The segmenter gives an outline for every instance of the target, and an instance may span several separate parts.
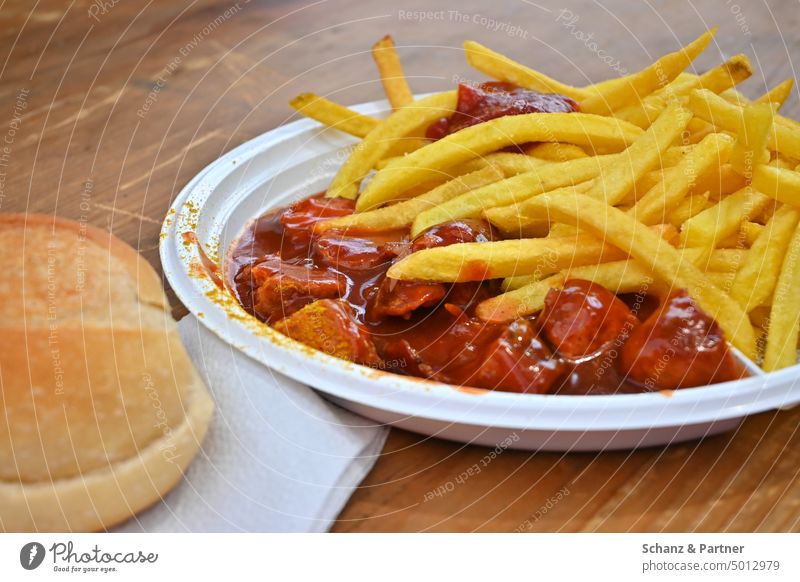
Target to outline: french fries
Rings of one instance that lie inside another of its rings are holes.
[[[612,206],[617,205],[631,191],[638,180],[647,172],[656,167],[665,151],[681,134],[691,118],[691,113],[678,104],[672,104],[665,109],[643,135],[621,154],[619,162],[611,167],[595,181],[589,195],[603,199]]]
[[[387,207],[320,222],[315,227],[315,232],[321,233],[331,230],[345,230],[351,233],[377,232],[396,229],[409,226],[420,213],[433,209],[460,195],[502,179],[505,174],[494,166],[489,166],[470,173],[456,177],[426,193]]]
[[[800,207],[800,172],[780,168],[776,168],[765,164],[757,166],[753,173],[752,184],[755,189],[780,202],[798,207]]]
[[[654,224],[663,221],[668,212],[675,208],[686,196],[700,175],[708,171],[716,165],[727,162],[733,145],[733,140],[725,135],[716,133],[707,136],[676,166],[675,171],[670,174],[670,179],[662,182],[646,193],[628,213],[633,216],[639,221],[645,224]]]
[[[530,89],[550,93],[560,93],[579,101],[589,96],[587,91],[561,83],[545,75],[518,63],[507,57],[473,41],[466,41],[463,46],[468,64],[479,71],[498,80],[515,84]]]
[[[581,111],[603,115],[610,115],[617,109],[636,102],[672,81],[706,48],[714,36],[716,28],[703,34],[697,39],[679,51],[668,54],[638,73],[629,77],[623,77],[615,83],[604,87],[596,94],[588,97],[581,102]]]
[[[340,169],[329,186],[325,196],[332,197],[356,198],[361,182],[380,159],[384,157],[396,140],[424,125],[429,124],[454,110],[456,105],[456,91],[435,94],[417,101],[395,112],[367,135],[361,143],[357,145]]]
[[[753,244],[737,273],[731,291],[731,296],[747,313],[759,306],[766,305],[772,296],[787,247],[800,219],[800,211],[789,205],[784,205],[777,210]]]
[[[770,313],[768,332],[763,364],[764,370],[771,371],[794,365],[797,361],[798,336],[800,331],[800,294],[798,290],[800,286],[800,228],[795,228],[781,268]]]
[[[581,194],[550,196],[545,194],[530,202],[541,207],[542,212],[550,214],[554,219],[573,223],[592,232],[602,240],[616,247],[641,263],[663,282],[675,288],[685,288],[703,310],[715,318],[731,342],[749,357],[754,358],[756,353],[755,334],[747,316],[731,298],[719,289],[692,263],[682,259],[680,253],[656,234],[629,215],[600,201]]]
[[[765,195],[747,187],[725,198],[714,206],[701,212],[684,223],[681,232],[681,242],[683,246],[713,248],[720,242],[738,231],[742,222],[758,215],[769,202],[769,198]]]
[[[608,246],[589,234],[570,237],[507,240],[482,243],[463,243],[423,250],[413,253],[391,267],[386,275],[392,279],[446,282],[479,281],[542,272],[553,272],[572,266],[619,259],[625,256],[618,249]]]
[[[540,166],[530,171],[463,194],[458,197],[426,210],[415,219],[410,235],[414,237],[434,225],[455,219],[480,217],[483,210],[510,205],[540,193],[566,186],[579,184],[595,177],[603,171],[603,167],[617,160],[616,155],[601,157],[583,158],[566,162]],[[496,223],[503,230],[512,231],[514,227]]]
[[[690,94],[688,106],[696,116],[721,130],[738,135],[743,133],[744,112],[742,107],[729,102],[717,95],[707,90],[695,90]],[[779,122],[780,118],[776,117],[767,144],[772,151],[778,151],[792,158],[800,159],[800,127],[793,125]]]
[[[355,214],[317,222],[313,232],[376,233],[401,229],[410,241],[436,226],[460,220],[485,218],[505,240],[434,247],[399,256],[386,274],[396,280],[450,283],[501,280],[503,292],[476,305],[474,315],[487,322],[507,322],[542,311],[549,290],[561,288],[568,279],[586,279],[617,293],[667,294],[682,288],[721,326],[729,342],[769,371],[796,364],[800,328],[800,123],[777,113],[792,91],[792,79],[781,82],[753,101],[744,97],[737,87],[754,73],[748,56],[739,54],[699,75],[687,69],[714,38],[714,28],[676,52],[665,55],[637,73],[583,87],[567,85],[474,41],[463,43],[468,64],[493,79],[540,92],[559,93],[579,102],[579,113],[505,114],[431,140],[424,131],[434,122],[453,113],[458,105],[455,90],[415,100],[389,35],[371,49],[393,112],[385,119],[372,118],[308,92],[290,102],[300,113],[361,139],[328,187],[327,195],[355,199]]]
[[[683,97],[696,88],[702,88],[718,93],[731,88],[750,77],[752,72],[749,60],[745,55],[740,54],[733,57],[721,65],[712,69],[700,76],[691,76],[687,79],[679,77],[662,89],[646,97],[640,101],[622,108],[614,113],[615,117],[621,118],[645,129],[654,121],[669,102]]]
[[[363,138],[381,122],[374,118],[366,116],[312,93],[304,93],[291,100],[289,104],[300,113],[331,127],[341,130],[354,136]]]
[[[619,150],[623,149],[642,134],[640,129],[620,120],[578,113],[533,113],[520,115],[501,117],[460,130],[420,149],[390,164],[376,174],[358,198],[356,205],[357,211],[364,211],[387,202],[431,172],[462,163],[488,153],[496,151],[513,144],[535,141],[560,141],[579,144],[594,144]],[[398,116],[408,108],[395,112]]]
[[[386,35],[372,47],[372,55],[378,68],[382,84],[392,109],[396,110],[413,102],[413,95],[406,80],[399,57],[395,49],[394,41],[390,35]]]

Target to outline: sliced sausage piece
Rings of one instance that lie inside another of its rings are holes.
[[[619,361],[620,369],[630,380],[649,390],[667,390],[706,385],[712,383],[741,378],[741,371],[729,351],[721,328],[712,318],[701,310],[685,291],[681,290],[666,300],[660,309],[654,313],[638,328],[634,330],[621,352]]]
[[[562,289],[551,289],[545,299],[545,306],[541,314],[542,329],[545,336],[561,356],[568,359],[582,358],[596,353],[616,340],[622,343],[638,323],[637,319],[627,306],[611,292],[601,286],[586,280],[573,279],[566,281]]]
[[[336,269],[349,270],[366,270],[378,267],[385,264],[388,269],[390,259],[394,257],[395,253],[369,239],[353,237],[347,237],[333,233],[320,236],[314,243],[314,257],[318,264]]]
[[[291,238],[296,245],[309,244],[313,234],[313,225],[321,220],[349,215],[353,213],[355,206],[354,201],[342,198],[329,198],[322,196],[316,196],[299,201],[291,206],[281,214],[280,221],[284,228],[286,236]]]
[[[372,338],[366,329],[355,320],[352,307],[343,300],[323,299],[307,305],[295,313],[277,322],[273,328],[291,338],[330,355],[369,366],[379,366],[381,361],[377,354]]]
[[[447,222],[432,227],[421,234],[413,240],[411,248],[412,252],[437,247],[448,246],[454,244],[472,242],[487,242],[496,239],[491,226],[488,222],[478,219],[464,219],[455,221]]]
[[[347,283],[344,277],[327,269],[322,269],[290,264],[273,255],[251,267],[249,273],[254,288],[253,295],[253,313],[268,324],[292,314],[307,305],[319,299],[338,298],[347,290]]]
[[[448,292],[444,284],[412,281],[395,280],[387,277],[383,279],[369,306],[368,315],[370,321],[378,321],[387,316],[402,317],[406,319],[410,318],[413,311],[419,308],[436,306],[445,296]]]
[[[488,346],[477,365],[477,370],[470,384],[479,387],[511,392],[544,394],[552,391],[556,383],[563,376],[564,370],[563,364],[553,357],[552,352],[537,336],[534,324],[527,320],[517,320],[510,323],[497,339]]]

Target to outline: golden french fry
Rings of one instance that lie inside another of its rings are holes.
[[[709,208],[713,205],[709,200],[707,195],[703,194],[694,194],[683,199],[668,216],[668,222],[675,225],[680,225],[701,212]]]
[[[544,161],[524,154],[507,152],[496,152],[477,159],[501,169],[507,177],[513,176],[538,169],[546,165]],[[470,164],[474,161],[470,161],[465,164]]]
[[[793,79],[787,79],[782,82],[766,93],[754,100],[754,103],[767,103],[775,105],[779,108],[782,106],[791,93],[794,83]]]
[[[740,229],[741,235],[748,247],[752,247],[752,246],[765,228],[765,225],[750,221],[742,222]]]
[[[588,235],[579,235],[574,237],[505,240],[492,242],[455,244],[449,246],[432,248],[415,252],[396,263],[390,268],[387,275],[392,279],[452,282],[479,281],[528,274],[554,272],[575,265],[582,265],[623,258],[624,254],[617,249],[602,244],[595,237]]]
[[[726,273],[736,272],[743,263],[749,251],[746,249],[718,249],[696,248],[679,249],[680,254],[688,259],[703,271],[719,272]]]
[[[289,105],[302,114],[326,125],[358,137],[363,138],[381,122],[377,119],[363,115],[348,108],[312,93],[303,93],[290,101]]]
[[[542,213],[549,213],[552,219],[576,224],[606,242],[617,247],[638,261],[658,278],[673,288],[684,288],[703,310],[716,320],[724,331],[729,341],[749,357],[755,357],[755,336],[748,317],[733,300],[715,286],[694,264],[683,258],[679,251],[667,243],[653,231],[626,213],[588,196],[580,194],[565,194],[558,197],[545,194],[529,201],[539,205]]]
[[[549,93],[558,93],[580,101],[589,95],[582,89],[563,84],[539,72],[518,63],[506,56],[496,52],[474,41],[466,41],[463,46],[468,64],[472,67],[492,78],[537,91]]]
[[[759,165],[754,169],[752,180],[752,184],[754,188],[777,201],[797,207],[800,207],[800,172],[775,167],[768,165]]]
[[[796,227],[792,236],[780,272],[776,286],[770,316],[763,366],[766,371],[772,371],[797,364],[797,354],[798,336],[800,332],[800,277],[800,227]]]
[[[435,94],[419,100],[395,112],[383,121],[358,144],[339,170],[328,188],[326,196],[352,198],[357,196],[360,184],[364,178],[387,153],[398,140],[420,127],[431,123],[437,119],[450,114],[455,109],[457,97],[455,91]]]
[[[767,304],[773,292],[789,242],[800,220],[800,210],[784,204],[775,213],[753,244],[737,273],[731,292],[732,298],[748,313],[758,306]]]
[[[362,213],[321,221],[316,224],[314,231],[320,233],[332,230],[346,230],[351,233],[365,233],[391,230],[409,226],[417,215],[446,201],[469,191],[502,179],[504,174],[492,165],[468,174],[456,177],[426,193],[390,206]]]
[[[622,108],[615,112],[614,116],[623,119],[643,128],[647,128],[652,123],[671,100],[678,99],[687,95],[692,89],[703,88],[718,93],[734,86],[751,76],[752,70],[749,60],[743,53],[735,56],[726,62],[708,71],[701,76],[689,75],[681,75],[662,89],[646,97],[642,100]]]
[[[659,166],[663,154],[682,133],[692,116],[690,112],[675,102],[668,106],[646,131],[632,145],[619,155],[619,161],[606,169],[595,181],[589,195],[605,200],[609,205],[616,205],[632,191],[636,182],[647,172]]]
[[[460,130],[409,154],[402,159],[390,164],[374,176],[357,200],[356,207],[359,212],[381,205],[413,185],[430,172],[453,166],[511,145],[537,141],[553,141],[583,144],[592,144],[622,149],[641,135],[640,129],[620,120],[579,113],[533,113],[501,117]],[[394,114],[398,115],[405,111],[408,107]],[[372,138],[372,133],[363,143]]]
[[[663,291],[650,272],[635,260],[623,260],[571,268],[542,280],[533,280],[530,276],[513,278],[504,288],[507,292],[484,301],[476,307],[476,314],[479,318],[492,322],[505,322],[540,311],[544,306],[544,300],[550,288],[559,288],[568,279],[581,279],[591,281],[604,287],[613,293],[638,293],[642,295],[656,291]]]
[[[707,193],[710,200],[719,201],[724,196],[739,190],[746,185],[746,179],[740,174],[728,162],[711,166],[705,173],[698,176],[694,185],[690,189],[689,194],[702,194]]]
[[[580,184],[597,176],[618,157],[614,155],[598,157],[583,158],[566,162],[543,165],[533,170],[469,192],[422,213],[415,219],[411,231],[412,237],[436,224],[461,218],[470,218],[479,217],[483,211],[499,206],[507,206],[541,193],[562,187]],[[509,228],[498,224],[502,231],[511,231],[515,227]],[[519,223],[513,215],[511,224]]]
[[[659,88],[665,86],[678,76],[708,45],[712,39],[716,29],[708,31],[679,51],[666,55],[641,71],[631,76],[619,79],[617,83],[605,87],[596,94],[583,99],[580,104],[581,111],[603,115],[610,115],[616,110],[639,101]]]
[[[696,116],[722,130],[738,135],[742,133],[743,119],[743,108],[727,101],[723,98],[707,90],[694,90],[689,97],[688,106]],[[768,148],[792,158],[800,159],[800,126],[778,122],[781,118],[776,116],[768,141]]]
[[[557,162],[563,162],[586,157],[589,155],[581,148],[573,144],[552,142],[542,142],[533,144],[525,148],[525,153],[536,158],[543,160]]]
[[[396,110],[413,102],[413,95],[409,87],[398,55],[396,51],[394,41],[390,35],[386,35],[372,47],[372,55],[378,68],[382,84],[392,109]]]
[[[666,216],[683,200],[700,176],[707,172],[716,165],[727,162],[733,143],[731,138],[723,134],[714,134],[708,136],[693,148],[675,168],[668,181],[663,181],[641,197],[628,213],[644,224],[653,224],[664,221]]]
[[[532,193],[530,189],[517,190],[505,189],[496,193],[491,199],[492,202],[505,201],[517,196],[517,191],[528,195],[522,197],[522,201],[503,206],[486,208],[480,214],[494,226],[504,233],[515,234],[523,232],[547,232],[551,221],[545,216],[528,213],[524,202],[543,192],[550,192],[556,194],[562,191],[569,191],[573,188],[584,193],[592,188],[592,181],[585,181],[574,184],[558,187],[546,187],[540,191]],[[459,209],[474,209],[483,204],[482,198],[478,195],[466,197],[460,205]],[[549,173],[547,185],[551,184],[556,180],[560,182],[565,181],[569,177],[555,172]],[[430,213],[439,220],[443,217],[434,212]],[[533,189],[538,187],[532,184]],[[425,220],[429,220],[426,216]]]
[[[766,150],[766,145],[773,121],[773,110],[771,104],[753,104],[744,106],[741,132],[737,136],[736,142],[731,153],[730,164],[741,174],[748,177],[752,175],[754,165],[769,160],[769,154]]]
[[[714,247],[721,241],[738,232],[742,223],[759,214],[769,202],[769,197],[748,187],[726,197],[714,206],[703,211],[686,221],[682,226],[680,238],[682,245],[686,247]]]
[[[520,317],[538,312],[544,307],[544,301],[550,289],[562,287],[565,280],[563,274],[557,274],[541,280],[533,282],[527,285],[491,298],[480,303],[476,307],[476,315],[484,321],[501,323],[513,320]]]

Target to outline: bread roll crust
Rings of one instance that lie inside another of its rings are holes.
[[[81,531],[106,527],[155,501],[175,483],[198,448],[214,407],[180,340],[157,274],[133,249],[106,232],[90,226],[41,215],[0,215],[0,267],[5,275],[0,280],[0,393],[4,414],[0,415],[0,527],[9,531],[59,529]],[[50,516],[58,502],[62,520]]]

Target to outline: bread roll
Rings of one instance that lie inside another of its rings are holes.
[[[0,415],[0,529],[8,531],[90,531],[106,529],[160,499],[179,479],[200,445],[213,412],[213,403],[182,346],[157,274],[132,248],[102,230],[52,217],[35,215],[0,215],[0,366],[0,397],[4,414]]]

